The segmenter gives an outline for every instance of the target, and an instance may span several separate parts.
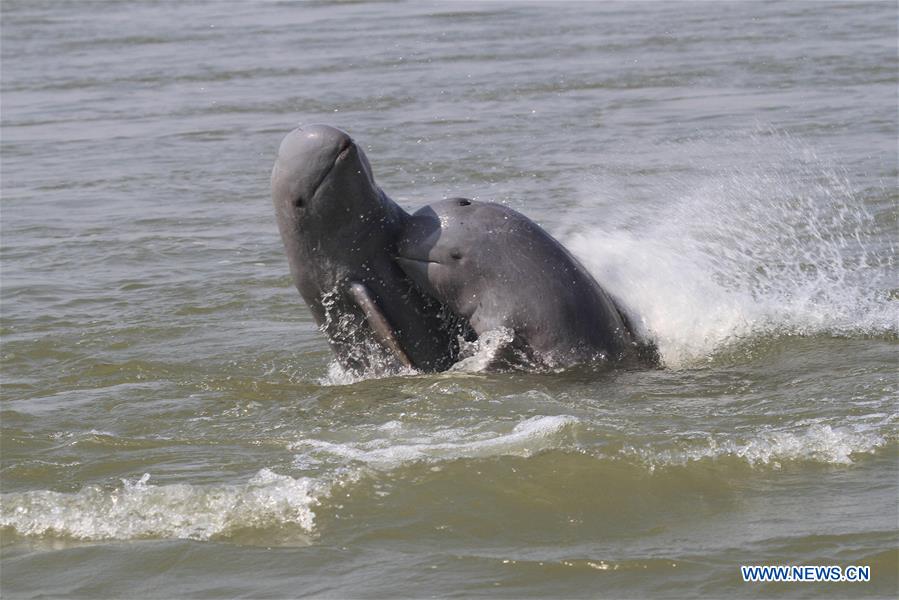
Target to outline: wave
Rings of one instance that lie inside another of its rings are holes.
[[[627,462],[651,471],[661,467],[678,467],[705,460],[726,460],[735,458],[751,467],[779,468],[787,461],[849,466],[862,455],[871,454],[899,439],[891,434],[894,417],[885,417],[884,422],[841,425],[816,422],[762,430],[746,436],[695,432],[661,440],[652,437],[637,447],[627,432],[596,431],[593,423],[568,415],[530,417],[519,422],[510,428],[494,425],[448,428],[424,432],[392,420],[365,435],[371,439],[346,442],[307,438],[290,444],[290,450],[298,451],[294,465],[304,468],[329,463],[344,469],[351,464],[384,472],[419,463],[433,464],[462,459],[479,459],[509,456],[526,458],[551,451],[591,456],[600,461]]]
[[[734,461],[754,469],[783,468],[787,462],[845,466],[899,441],[892,431],[892,417],[879,424],[837,426],[821,423],[760,432],[746,437],[702,433],[679,436],[675,441],[652,439],[635,446],[632,435],[596,434],[591,423],[570,415],[535,416],[513,423],[449,428],[426,431],[391,421],[363,434],[368,440],[341,442],[309,438],[291,443],[297,469],[317,469],[320,476],[295,478],[263,469],[243,484],[221,485],[178,484],[152,485],[148,474],[115,487],[88,486],[73,494],[42,490],[3,494],[0,498],[0,526],[21,536],[89,541],[155,539],[225,540],[253,543],[307,543],[315,531],[316,510],[327,502],[335,485],[345,488],[378,473],[402,483],[407,468],[430,464],[430,471],[441,471],[440,466],[455,461],[480,461],[508,457],[533,463],[541,478],[554,477],[555,470],[570,459],[588,467],[598,478],[610,467],[619,475],[623,469],[650,474],[656,471],[712,462],[729,470]],[[551,472],[544,471],[547,459],[555,465]]]
[[[425,433],[406,430],[399,422],[391,422],[379,427],[380,436],[368,441],[341,443],[312,439],[305,439],[291,444],[291,449],[303,451],[297,458],[299,464],[309,464],[309,455],[325,455],[344,461],[356,462],[381,470],[388,470],[407,464],[422,461],[441,461],[465,458],[482,458],[500,456],[521,456],[526,457],[545,450],[563,448],[570,443],[570,431],[579,421],[574,417],[564,415],[531,417],[517,423],[508,431],[496,431],[479,428],[447,428]]]
[[[823,424],[814,424],[805,429],[764,431],[748,438],[737,439],[720,436],[705,435],[701,439],[680,444],[677,449],[639,448],[629,445],[620,450],[621,456],[635,458],[651,470],[661,467],[681,466],[704,460],[736,458],[751,466],[768,466],[780,469],[785,461],[799,461],[837,465],[851,465],[860,454],[870,454],[889,443],[889,439],[873,429],[864,427],[834,427]]]

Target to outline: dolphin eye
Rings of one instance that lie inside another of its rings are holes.
[[[458,203],[460,207],[461,206],[467,206],[471,205],[471,201],[466,199],[459,199]]]
[[[305,201],[303,197],[302,196],[298,196],[294,201],[294,206],[298,208],[303,208],[305,205]]]
[[[463,257],[461,251],[457,250],[454,250],[450,253],[450,257],[455,260],[459,260]]]

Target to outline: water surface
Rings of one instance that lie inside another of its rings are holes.
[[[29,2],[2,3],[2,413],[0,524],[3,597],[624,597],[895,596],[899,591],[899,446],[897,392],[897,9],[895,3],[423,3]],[[298,122],[343,126],[365,147],[381,187],[408,210],[450,195],[497,201],[522,211],[560,238],[625,305],[660,348],[664,369],[546,374],[462,372],[355,380],[340,372],[289,278],[269,198],[268,177],[280,138]],[[869,564],[873,580],[865,584],[742,584],[742,564]]]

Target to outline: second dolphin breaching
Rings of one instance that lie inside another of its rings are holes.
[[[511,332],[505,366],[516,368],[564,368],[584,363],[613,364],[648,355],[649,345],[639,340],[619,306],[563,246],[527,217],[498,204],[455,199],[436,202],[410,215],[377,187],[366,155],[345,132],[327,125],[297,127],[282,140],[272,173],[272,198],[293,281],[343,368],[357,372],[438,371],[447,370],[461,358],[462,345],[499,328]]]
[[[622,361],[642,351],[619,308],[581,264],[560,243],[527,217],[503,205],[460,198],[436,202],[419,210],[408,220],[398,244],[398,261],[403,269],[426,293],[446,304],[450,310],[466,319],[479,336],[502,328],[512,332],[511,347],[527,363],[554,368],[602,360]]]

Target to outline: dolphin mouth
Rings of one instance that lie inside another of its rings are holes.
[[[354,145],[353,139],[348,139],[344,141],[339,149],[335,159],[334,164],[342,160],[347,156]]]
[[[395,261],[402,262],[416,263],[431,264],[440,264],[440,261],[431,260],[426,258],[422,258],[403,256],[398,255],[393,257]]]
[[[324,183],[325,183],[337,164],[345,159],[351,152],[355,145],[354,141],[350,138],[348,138],[342,142],[333,160],[330,165],[322,174],[318,181],[313,188],[312,195],[309,197],[314,198]]]

